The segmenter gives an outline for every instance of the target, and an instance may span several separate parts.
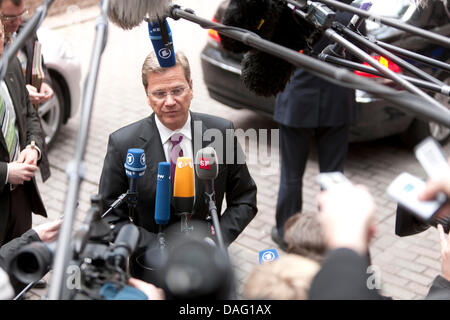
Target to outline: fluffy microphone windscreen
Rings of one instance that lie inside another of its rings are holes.
[[[270,39],[278,21],[281,12],[283,8],[278,1],[270,0],[231,0],[224,14],[222,21],[223,25],[233,26],[245,29],[255,33],[265,39]],[[224,48],[235,53],[242,53],[250,50],[251,48],[239,41],[221,35],[221,43]]]
[[[170,300],[175,299],[198,299],[227,300],[231,298],[233,294],[233,284],[234,280],[232,267],[218,248],[210,245],[206,242],[186,237],[183,241],[173,247],[169,254],[167,264],[164,270],[164,290]]]
[[[129,30],[141,24],[148,13],[150,19],[157,17],[155,16],[163,17],[166,13],[171,0],[110,0],[108,10],[108,15],[111,21],[123,29]]]
[[[242,67],[241,80],[246,87],[257,95],[264,96],[274,96],[279,92],[283,90],[295,69],[293,65],[286,61],[275,57],[269,54],[256,50],[254,50],[247,53],[242,61]]]
[[[229,6],[224,15],[223,24],[237,26],[256,33],[265,39],[285,47],[298,51],[304,49],[309,45],[313,45],[322,37],[322,31],[318,29],[311,23],[295,15],[283,0],[231,0]],[[295,69],[293,65],[280,58],[254,50],[238,41],[221,36],[221,42],[224,48],[233,52],[238,53],[249,51],[244,57],[241,64],[242,68],[241,80],[248,89],[258,95],[265,96],[274,96],[284,89]]]
[[[290,63],[280,58],[255,50],[253,50],[244,56],[241,64],[242,68],[241,79],[246,87],[251,91],[260,96],[274,96],[284,89],[296,67]],[[280,15],[278,22],[270,40],[275,43],[297,51],[304,49],[311,45],[315,44],[322,36],[322,32],[312,24],[302,19],[295,17],[291,10],[285,6]]]

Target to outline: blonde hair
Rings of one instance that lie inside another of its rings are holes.
[[[293,254],[287,254],[274,261],[255,267],[247,280],[245,284],[243,294],[246,299],[259,299],[282,300],[306,300],[308,297],[309,288],[313,278],[319,270],[320,266],[318,263],[310,259]]]
[[[320,263],[322,262],[326,250],[326,246],[321,225],[317,219],[317,213],[305,211],[305,212],[295,214],[287,220],[284,226],[284,238],[287,245],[287,252],[303,256],[314,260]]]
[[[152,73],[162,73],[168,69],[160,66],[154,51],[152,51],[146,58],[143,64],[142,69],[142,82],[146,91],[148,87],[148,75]],[[188,60],[184,53],[180,51],[176,51],[175,55],[176,61],[176,66],[179,65],[182,67],[187,82],[190,85],[191,76],[190,67]]]

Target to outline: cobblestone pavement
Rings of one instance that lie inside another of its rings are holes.
[[[402,146],[396,139],[384,139],[374,142],[351,144],[345,168],[346,176],[354,182],[367,185],[376,199],[378,228],[377,235],[370,247],[373,263],[381,269],[382,289],[383,293],[396,299],[420,299],[425,296],[433,279],[440,271],[440,255],[437,231],[433,228],[416,236],[401,238],[394,235],[395,215],[395,204],[387,196],[385,192],[387,186],[398,174],[404,171],[424,177],[424,173],[411,151]],[[125,125],[149,115],[150,110],[145,101],[145,97],[140,78],[140,68],[145,56],[152,48],[144,25],[130,31],[124,31],[110,24],[108,44],[102,60],[88,142],[85,155],[86,173],[80,192],[77,220],[81,221],[89,207],[90,196],[96,193],[109,133]],[[270,231],[274,223],[275,207],[279,182],[278,149],[273,147],[270,165],[275,171],[260,170],[261,164],[248,166],[258,186],[258,203],[259,213],[229,249],[239,283],[239,293],[243,292],[242,285],[253,268],[258,262],[258,254],[261,249],[278,248],[271,240]],[[277,126],[269,119],[261,117],[250,111],[232,109],[213,100],[209,97],[202,79],[199,53],[206,40],[206,31],[189,22],[169,20],[173,32],[175,49],[181,49],[186,53],[192,64],[194,87],[193,111],[210,113],[232,120],[237,128],[273,129]],[[70,120],[62,129],[50,154],[53,176],[44,184],[39,181],[39,186],[50,215],[49,219],[55,219],[63,212],[67,183],[66,168],[74,153],[80,120],[80,111],[77,116]],[[99,11],[96,6],[65,16],[52,17],[46,20],[43,25],[53,28],[58,34],[70,40],[74,52],[82,62],[84,81],[88,68],[95,32],[95,18]],[[304,210],[316,211],[316,195],[320,189],[314,181],[318,171],[318,162],[312,153],[304,177]],[[199,0],[194,3],[187,1],[176,2],[193,8],[199,16],[210,18],[219,0]],[[34,290],[29,294],[30,298],[38,298],[43,294],[43,290]],[[34,224],[41,224],[45,220],[34,215]],[[450,145],[444,149],[450,156]]]

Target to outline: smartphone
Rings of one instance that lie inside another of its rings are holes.
[[[416,157],[424,169],[430,179],[439,179],[446,175],[450,175],[450,167],[447,160],[445,155],[439,143],[432,137],[428,137],[416,146],[414,149]]]
[[[336,172],[331,172],[321,173],[317,176],[316,180],[320,185],[322,190],[328,190],[332,188],[332,187],[341,186],[352,186],[352,185],[351,181],[347,178],[345,176],[342,172]]]
[[[432,219],[435,213],[440,209],[447,199],[444,195],[438,195],[435,200],[421,201],[418,199],[418,195],[425,189],[426,182],[419,178],[408,173],[404,172],[395,178],[393,182],[387,187],[387,194],[401,205],[406,208],[421,220],[428,222]]]

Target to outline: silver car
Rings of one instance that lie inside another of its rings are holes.
[[[80,85],[81,77],[81,64],[78,58],[73,55],[68,42],[50,29],[42,27],[37,32],[39,40],[42,45],[42,52],[45,63],[49,71],[52,81],[52,86],[55,93],[52,99],[39,107],[39,114],[41,118],[42,125],[46,135],[46,141],[50,148],[62,125],[77,113],[80,103],[81,89]]]

